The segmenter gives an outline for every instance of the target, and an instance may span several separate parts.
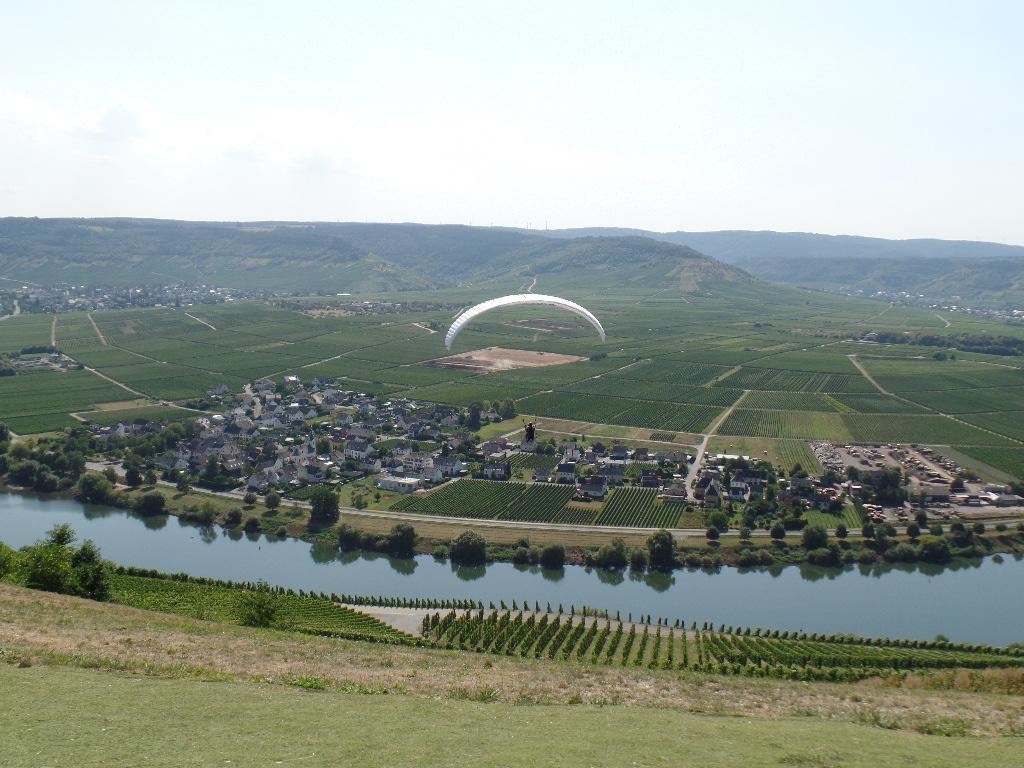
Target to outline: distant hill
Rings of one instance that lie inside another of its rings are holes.
[[[664,233],[612,228],[583,228],[545,231],[545,235],[558,238],[642,236],[691,247],[714,258],[739,267],[765,280],[833,291],[894,292],[903,291],[939,302],[969,303],[978,306],[1001,307],[1024,305],[1024,247],[987,242],[926,239],[892,240],[877,238],[763,231],[672,232]]]
[[[511,229],[403,224],[264,222],[192,222],[139,219],[40,219],[0,218],[0,276],[26,281],[104,284],[145,284],[181,280],[244,288],[370,292],[437,289],[491,284],[514,290],[538,277],[539,290],[594,288],[669,287],[693,293],[724,282],[753,282],[744,271],[709,258],[689,247],[638,236],[556,238]]]

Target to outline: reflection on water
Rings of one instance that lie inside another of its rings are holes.
[[[427,556],[399,560],[380,553],[343,552],[331,546],[188,523],[169,525],[166,516],[141,518],[123,510],[79,504],[73,501],[0,494],[0,540],[17,547],[34,542],[56,524],[69,522],[81,539],[92,538],[110,560],[128,565],[241,581],[262,581],[295,589],[382,596],[471,598],[494,604],[517,602],[605,608],[611,612],[733,625],[881,636],[931,638],[940,632],[956,640],[1002,644],[1024,640],[1024,591],[1017,588],[1024,577],[1024,554],[959,561],[948,565],[889,563],[829,568],[808,565],[671,571],[612,571],[574,565],[554,571],[537,566],[498,563],[481,566],[459,566]]]

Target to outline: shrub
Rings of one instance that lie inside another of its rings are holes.
[[[981,522],[975,522],[972,527],[973,532],[976,534],[982,534],[986,531],[986,527],[985,523]]]
[[[258,518],[254,516],[250,516],[244,523],[244,530],[251,533],[256,532],[260,530],[260,522]]]
[[[512,562],[516,564],[528,564],[530,559],[530,553],[528,548],[523,546],[518,546],[513,550],[511,558]]]
[[[835,536],[840,539],[846,539],[848,535],[848,527],[844,524],[840,523],[835,530]]]
[[[823,547],[810,550],[807,554],[807,559],[811,564],[823,566],[835,566],[840,564],[840,554],[838,548],[831,547]]]
[[[140,471],[137,467],[131,466],[126,469],[125,478],[126,484],[132,487],[138,487],[142,482],[142,475]]]
[[[145,494],[137,500],[135,507],[136,511],[141,515],[146,516],[161,515],[166,513],[166,502],[163,495],[154,492]]]
[[[663,568],[673,567],[674,561],[674,542],[671,533],[664,529],[660,529],[648,537],[646,544],[650,564],[656,567]]]
[[[915,539],[919,537],[921,532],[919,525],[916,523],[910,523],[906,529],[907,536],[911,538],[911,539]]]
[[[241,624],[254,627],[268,627],[272,625],[278,612],[278,606],[276,597],[264,584],[256,589],[244,592],[239,598],[239,620]]]
[[[827,544],[828,536],[826,529],[822,526],[818,525],[811,525],[804,528],[802,532],[802,544],[805,549],[814,550],[822,548]]]
[[[232,509],[226,514],[225,521],[225,526],[230,527],[238,526],[242,520],[242,512],[238,509]]]
[[[350,526],[346,524],[342,524],[338,530],[338,545],[340,549],[348,551],[356,549],[360,547],[362,538],[360,532],[354,529]]]
[[[887,560],[902,562],[912,562],[916,561],[918,556],[917,551],[913,546],[908,543],[904,542],[893,547],[886,551],[885,556]]]
[[[752,535],[752,530],[748,527],[742,527],[739,532],[740,538],[746,540],[750,539]]]
[[[98,474],[86,473],[81,476],[78,483],[79,495],[83,501],[91,503],[107,503],[110,499],[113,493],[113,489],[109,481],[103,476]]]
[[[647,550],[638,547],[631,550],[629,554],[629,565],[632,570],[642,570],[647,567],[648,559],[648,555]]]
[[[256,494],[250,491],[246,493],[243,498],[243,503],[247,506],[251,507],[255,505],[258,499]]]
[[[943,538],[929,536],[922,539],[919,548],[918,557],[924,561],[934,563],[943,563],[948,562],[951,558],[951,554],[949,543]]]
[[[407,523],[399,523],[392,527],[387,539],[387,545],[390,552],[395,555],[401,557],[410,557],[414,554],[414,550],[417,537],[415,530],[412,526]]]
[[[179,493],[187,495],[191,489],[190,481],[188,475],[183,473],[178,478],[176,482],[176,488]]]
[[[712,541],[716,541],[719,537],[719,533],[718,529],[713,526],[706,529],[706,538]]]
[[[783,540],[786,534],[786,530],[784,526],[778,523],[777,523],[771,527],[770,531],[770,535],[772,539],[779,540]]]
[[[464,532],[452,541],[449,553],[452,560],[458,563],[470,565],[483,564],[486,560],[486,541],[482,536],[474,531],[470,530]]]
[[[281,496],[275,491],[271,490],[265,495],[264,503],[267,508],[271,510],[278,508],[281,502]]]
[[[708,521],[709,527],[713,527],[720,532],[727,531],[729,526],[728,516],[720,510],[716,510],[708,516]]]
[[[555,569],[563,567],[565,562],[565,550],[564,546],[557,544],[546,545],[541,551],[540,558],[540,563],[543,567]]]

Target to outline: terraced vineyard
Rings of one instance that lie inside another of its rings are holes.
[[[444,648],[595,665],[638,666],[667,669],[691,669],[713,673],[809,680],[853,681],[870,677],[885,677],[915,670],[961,668],[971,669],[1024,668],[1024,654],[1021,650],[957,644],[940,641],[902,641],[731,627],[693,626],[687,631],[683,622],[633,623],[616,619],[565,613],[544,613],[495,609],[427,614],[423,622],[423,638]]]
[[[243,622],[243,600],[247,589],[161,578],[114,574],[111,578],[112,601],[142,609],[185,615],[200,619],[238,624]],[[273,626],[314,634],[393,643],[412,643],[414,639],[361,612],[337,605],[327,595],[299,594],[274,588],[269,591],[275,611]]]

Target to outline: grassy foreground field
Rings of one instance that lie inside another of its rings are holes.
[[[998,671],[911,676],[900,683],[799,683],[782,680],[738,678],[632,667],[587,669],[558,662],[369,643],[220,624],[0,585],[0,701],[0,733],[5,765],[18,766],[277,764],[394,766],[415,765],[597,765],[1018,766],[1024,722],[1024,697],[1000,691],[1019,692],[1021,681]]]
[[[162,679],[88,670],[0,667],[0,699],[7,713],[0,727],[10,768],[44,765],[278,765],[300,760],[302,765],[413,766],[609,765],[664,766],[806,765],[811,766],[1017,766],[1020,756],[1018,739],[948,738],[891,732],[851,723],[822,723],[811,719],[752,720],[625,707],[515,705],[393,696],[368,696],[331,690],[316,692],[254,684]],[[61,723],[60,728],[39,728],[41,722]]]

